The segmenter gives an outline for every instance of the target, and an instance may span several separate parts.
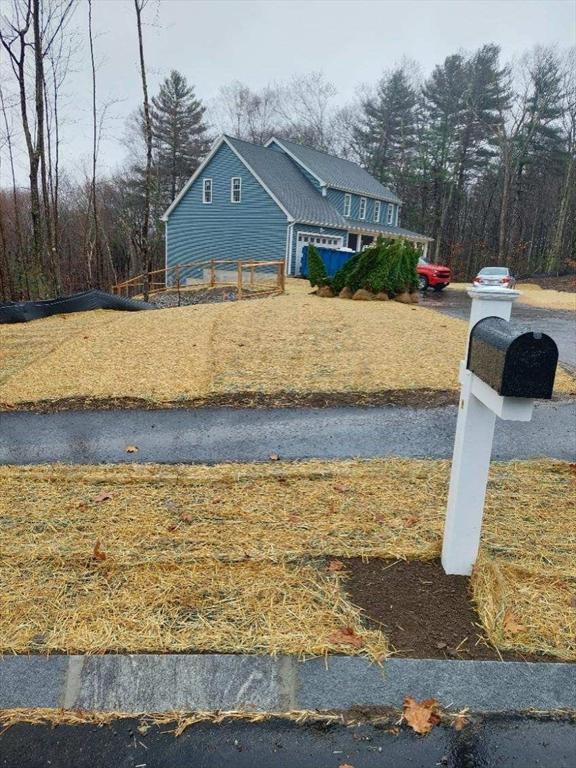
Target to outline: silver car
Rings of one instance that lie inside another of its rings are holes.
[[[484,267],[473,280],[473,284],[476,288],[481,286],[488,287],[514,288],[516,281],[509,268],[503,267]]]

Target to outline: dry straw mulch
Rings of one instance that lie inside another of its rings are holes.
[[[279,463],[208,467],[143,465],[99,467],[0,467],[0,531],[0,650],[6,652],[192,651],[197,650],[318,654],[329,652],[363,653],[381,659],[391,651],[382,632],[364,629],[362,617],[342,593],[340,573],[329,565],[339,555],[429,559],[439,555],[449,467],[445,461],[387,459],[366,461]],[[489,638],[499,647],[576,659],[576,536],[573,525],[574,469],[567,463],[546,461],[493,464],[488,493],[482,555],[472,581],[474,595]]]
[[[308,282],[292,280],[285,295],[251,301],[201,305],[150,312],[126,313],[103,311],[61,316],[14,326],[0,326],[0,404],[10,407],[38,401],[84,403],[91,401],[139,401],[150,404],[172,404],[252,394],[255,400],[288,392],[303,396],[309,393],[371,394],[376,393],[421,392],[424,402],[431,392],[456,392],[459,361],[464,351],[467,323],[421,307],[390,302],[360,302],[338,299],[322,299],[311,295]],[[559,370],[556,390],[562,394],[576,391],[574,380]]]
[[[544,289],[537,285],[528,283],[519,283],[516,288],[522,292],[520,301],[534,306],[558,310],[567,310],[576,311],[576,293],[572,292],[548,289]]]
[[[521,296],[516,300],[520,303],[529,304],[538,307],[556,310],[569,310],[576,311],[576,293],[567,290],[561,291],[543,288],[539,285],[534,283],[520,283],[515,286],[515,289],[521,292]],[[454,290],[464,291],[472,287],[472,283],[451,283],[447,291]]]

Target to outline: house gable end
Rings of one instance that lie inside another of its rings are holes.
[[[286,214],[228,144],[224,141],[219,143],[209,161],[205,163],[186,186],[177,204],[166,218],[166,262],[169,269],[178,265],[203,263],[211,259],[226,259],[285,260],[288,222]],[[241,179],[241,201],[234,201],[231,192],[232,179]],[[211,194],[209,202],[203,192],[205,179],[211,179]]]
[[[208,155],[191,177],[162,216],[161,220],[166,222],[187,194],[194,183],[200,176],[205,177],[210,177],[209,167],[214,157],[224,144],[231,152],[233,152],[244,167],[281,210],[285,215],[289,221],[293,220],[291,213],[287,210],[236,149],[227,139],[224,135],[217,139]]]

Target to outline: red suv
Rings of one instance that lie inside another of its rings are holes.
[[[418,262],[417,267],[417,271],[419,279],[419,286],[420,290],[425,291],[428,287],[432,287],[436,291],[440,291],[446,287],[451,281],[451,271],[448,267],[432,264],[421,257]]]

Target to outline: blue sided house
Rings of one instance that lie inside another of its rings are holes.
[[[311,148],[282,139],[272,138],[264,147],[223,135],[214,144],[209,154],[164,214],[167,268],[198,263],[213,259],[284,260],[287,274],[299,276],[303,249],[310,244],[333,249],[346,248],[357,252],[379,235],[389,238],[405,238],[421,246],[424,256],[431,238],[399,227],[401,200],[357,164]]]

